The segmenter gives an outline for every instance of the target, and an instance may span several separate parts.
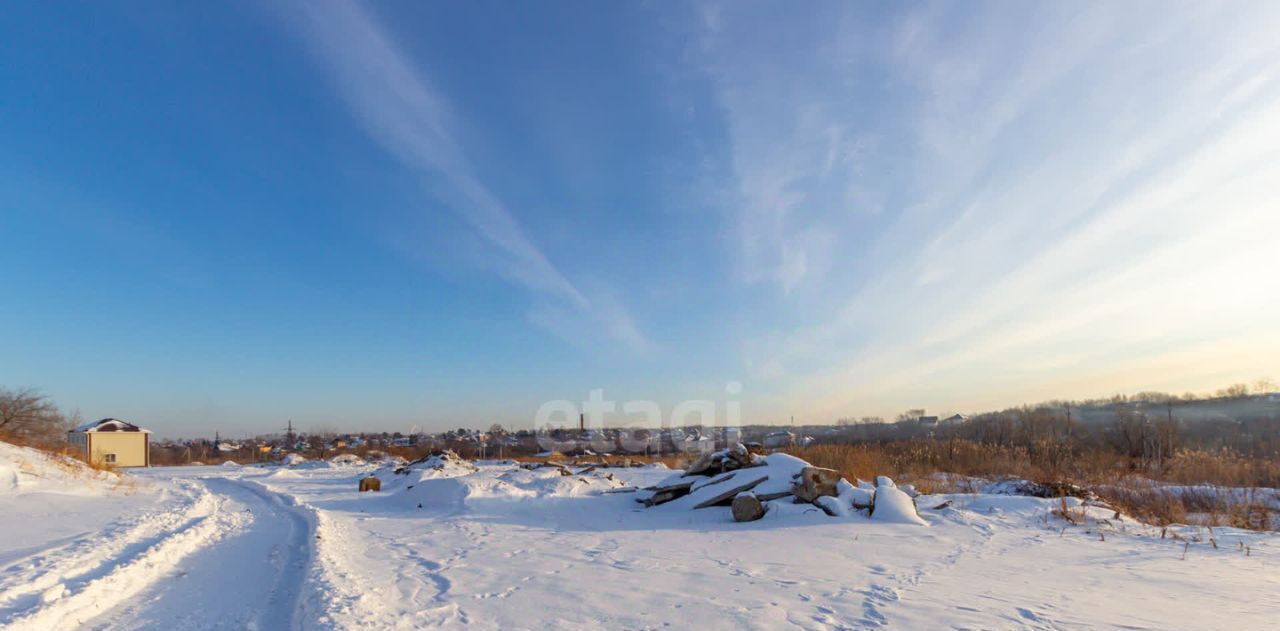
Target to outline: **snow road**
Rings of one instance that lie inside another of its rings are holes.
[[[198,481],[223,502],[223,511],[243,516],[238,528],[222,536],[218,544],[204,547],[187,556],[163,576],[158,576],[141,593],[85,623],[87,629],[174,629],[211,628],[281,630],[302,628],[302,593],[311,559],[311,541],[314,537],[313,517],[303,508],[255,482],[228,478],[205,478]]]
[[[302,593],[311,559],[314,518],[308,510],[250,480],[210,477],[194,479],[176,479],[172,482],[187,493],[189,499],[175,507],[142,515],[26,556],[3,567],[0,576],[0,629],[84,628],[89,629],[302,629]]]

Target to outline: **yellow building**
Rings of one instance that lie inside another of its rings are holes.
[[[87,460],[95,464],[123,467],[149,467],[149,439],[150,431],[118,419],[107,418],[87,424],[68,432],[68,440],[75,447],[81,450]]]

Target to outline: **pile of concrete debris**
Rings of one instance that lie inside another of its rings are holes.
[[[602,469],[621,467],[644,466],[643,462],[633,466],[629,460],[626,464],[612,464],[603,462],[591,463],[563,463],[551,461],[520,463],[519,468],[526,471],[536,471],[544,469],[554,469],[562,476],[594,476],[612,483],[616,487],[603,491],[606,493],[633,492],[638,489],[633,486],[623,486],[617,481],[612,473],[602,471]]]
[[[454,451],[445,449],[446,450],[435,450],[423,457],[399,466],[394,469],[394,474],[405,475],[412,471],[432,470],[455,475],[478,471],[478,467],[462,457]]]
[[[875,486],[859,480],[857,486],[844,479],[838,471],[814,466],[803,460],[784,453],[761,455],[750,452],[744,445],[738,444],[731,448],[704,455],[682,472],[675,473],[656,485],[640,490],[635,498],[647,507],[669,505],[697,509],[721,506],[730,506],[736,521],[754,521],[768,513],[770,503],[782,501],[813,504],[831,516],[843,516],[859,510],[876,520],[915,523],[924,523],[917,513],[910,488],[900,490],[889,477],[879,477]]]
[[[579,467],[588,467],[597,469],[608,468],[634,468],[655,466],[639,460],[633,460],[626,458],[610,461],[602,458],[597,460],[578,459],[567,462],[549,459],[541,461],[519,463],[520,468],[528,470],[550,467],[562,468]]]

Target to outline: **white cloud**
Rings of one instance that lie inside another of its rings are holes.
[[[1280,336],[1264,325],[1280,307],[1280,283],[1265,263],[1280,243],[1280,211],[1272,182],[1280,181],[1280,97],[1278,17],[1275,7],[1191,7],[1176,11],[1113,5],[1026,5],[1016,12],[930,4],[886,30],[859,16],[818,16],[810,29],[761,30],[742,15],[725,10],[709,40],[710,74],[724,107],[736,188],[744,202],[730,210],[746,280],[776,280],[785,291],[783,312],[799,322],[756,321],[743,364],[789,389],[793,406],[824,420],[850,413],[887,413],[911,405],[1013,404],[1059,385],[1061,396],[1098,395],[1098,374],[1115,390],[1181,382],[1169,373],[1175,353],[1235,363],[1194,373],[1248,377],[1260,364],[1239,355],[1241,331],[1254,332],[1258,355],[1280,351]],[[873,224],[849,222],[851,209],[828,189],[827,178],[847,178],[862,197],[879,200],[884,218]],[[817,250],[827,257],[819,275],[796,263]],[[819,248],[803,241],[816,227],[829,239]],[[786,51],[782,68],[769,46]]]
[[[483,183],[452,130],[457,127],[448,100],[425,77],[380,24],[360,3],[329,1],[296,3],[289,19],[297,18],[309,46],[329,74],[356,120],[373,139],[408,168],[423,175],[432,195],[449,204],[490,246],[499,273],[527,287],[552,304],[568,304],[576,322],[601,329],[609,338],[639,352],[652,348],[626,311],[601,297],[587,296],[544,255],[500,199]]]

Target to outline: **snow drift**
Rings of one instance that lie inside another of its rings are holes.
[[[112,472],[94,469],[80,461],[70,457],[0,442],[0,495],[18,494],[30,492],[52,492],[66,494],[100,494],[119,483],[120,477]]]
[[[487,463],[480,467],[449,450],[441,450],[395,468],[385,467],[374,472],[399,505],[408,508],[451,512],[477,508],[488,503],[568,499],[600,494],[624,485],[611,474],[599,471],[591,467],[576,473],[566,467],[549,466],[540,468],[524,468],[513,462],[509,464]]]

